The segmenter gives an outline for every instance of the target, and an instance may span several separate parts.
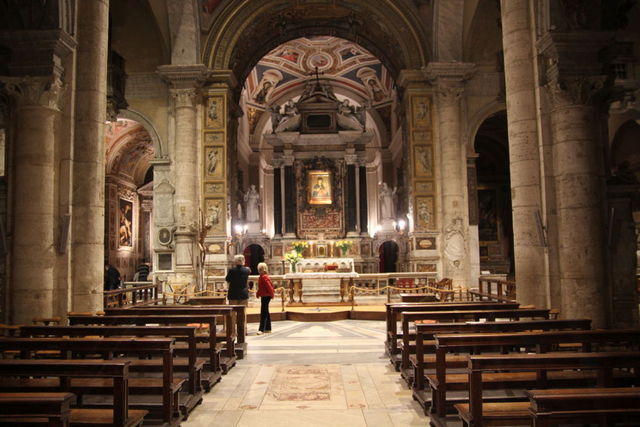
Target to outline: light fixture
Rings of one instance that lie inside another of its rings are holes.
[[[241,224],[237,224],[234,226],[234,230],[237,235],[243,234],[244,228]]]
[[[406,227],[406,221],[402,219],[401,219],[397,222],[397,226],[400,232],[404,231]]]

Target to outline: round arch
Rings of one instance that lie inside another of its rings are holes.
[[[506,111],[506,104],[502,101],[493,101],[484,106],[473,115],[469,121],[467,140],[467,155],[471,155],[475,154],[475,149],[474,147],[477,134],[479,129],[486,120],[497,113],[502,111]]]
[[[133,120],[139,123],[149,134],[153,143],[155,156],[156,159],[168,159],[168,152],[165,145],[151,121],[147,119],[144,115],[134,110],[128,109],[124,109],[118,111],[118,118],[121,118]]]
[[[411,0],[381,0],[380,4],[374,5],[368,0],[354,0],[348,3],[339,1],[332,5],[302,4],[285,0],[266,0],[259,2],[240,0],[232,0],[222,4],[205,42],[203,52],[203,63],[213,70],[230,70],[238,82],[243,82],[256,63],[271,50],[284,43],[299,37],[317,35],[328,35],[340,37],[360,44],[380,59],[394,77],[403,69],[420,69],[426,65],[430,56],[428,39],[415,5]]]

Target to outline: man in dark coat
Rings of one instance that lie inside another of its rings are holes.
[[[249,290],[248,285],[248,278],[250,274],[250,269],[244,266],[245,260],[244,255],[236,255],[234,258],[234,267],[230,268],[225,279],[228,284],[228,292],[227,297],[229,305],[241,305],[248,307]],[[234,311],[234,332],[238,333],[235,327],[237,324]],[[244,322],[246,331],[246,307],[245,310],[245,317]]]
[[[120,285],[121,280],[121,276],[118,270],[107,262],[105,265],[105,276],[104,289],[105,291],[118,289]]]

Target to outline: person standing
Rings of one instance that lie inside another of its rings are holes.
[[[236,255],[234,258],[234,266],[228,272],[225,279],[228,284],[228,290],[227,297],[229,305],[241,305],[245,306],[245,317],[244,322],[246,331],[246,307],[248,307],[249,290],[248,287],[248,278],[250,274],[250,269],[244,266],[245,258],[243,255]],[[234,329],[237,334],[235,327],[237,324],[234,313]]]
[[[273,285],[268,275],[268,268],[266,263],[263,262],[258,264],[257,268],[259,273],[258,289],[256,295],[261,301],[260,322],[258,334],[267,333],[271,333],[271,322],[269,310],[269,304],[275,295]]]
[[[107,291],[118,289],[120,285],[121,280],[121,276],[119,271],[113,266],[106,262],[105,267],[105,273],[104,290]]]

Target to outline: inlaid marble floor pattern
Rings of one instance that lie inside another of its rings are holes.
[[[182,425],[186,427],[221,426],[398,426],[428,425],[428,419],[411,396],[411,392],[393,369],[384,355],[385,322],[344,320],[336,322],[312,323],[286,321],[273,323],[274,333],[256,336],[257,324],[249,324],[248,356],[236,365],[209,394],[205,395],[203,402]]]

